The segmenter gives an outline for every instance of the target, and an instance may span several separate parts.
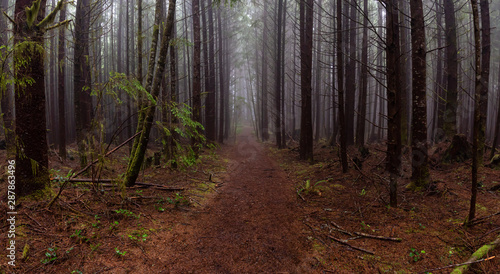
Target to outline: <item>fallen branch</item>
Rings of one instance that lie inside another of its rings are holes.
[[[100,185],[104,187],[116,187],[117,185],[112,183],[116,181],[117,180],[109,179],[98,179],[86,178],[83,178],[79,179],[69,179],[65,182],[78,182],[82,183],[93,182],[101,183]],[[168,187],[163,185],[146,183],[140,182],[136,182],[136,185],[146,187],[154,187],[158,189],[174,191],[181,191],[185,190],[185,188],[175,187]]]
[[[139,185],[152,187],[156,187],[160,189],[166,190],[177,191],[181,191],[185,190],[185,188],[179,187],[174,188],[172,187],[168,187],[163,185],[147,183],[137,182],[134,184]]]
[[[67,182],[66,180],[60,188],[59,191],[55,197],[51,200],[47,206],[47,208],[50,208],[58,198],[67,184],[69,180],[76,178],[76,177],[84,172],[93,165],[97,163],[99,160],[98,158],[91,163],[89,164],[84,168],[71,176]],[[131,137],[115,148],[104,155],[103,159],[119,149],[132,140],[141,133],[143,131],[139,131]]]
[[[356,235],[368,238],[378,239],[380,240],[393,241],[400,242],[403,240],[400,238],[384,237],[385,236],[372,235],[359,232],[354,232]]]
[[[488,219],[497,215],[500,215],[500,212],[498,212],[481,218],[477,218],[470,221],[467,225],[469,226],[473,226],[483,222]]]
[[[458,264],[454,264],[442,267],[431,269],[426,270],[418,273],[419,274],[428,273],[432,271],[435,271],[449,268],[461,266],[468,265],[481,262],[487,261],[495,258],[495,256],[493,256],[491,257],[482,259],[477,261],[471,262],[462,263]]]
[[[341,244],[348,246],[353,249],[367,253],[371,255],[375,255],[375,253],[371,251],[367,250],[357,247],[353,246],[349,244],[344,240],[338,239],[332,236],[328,235],[327,236],[327,237]]]
[[[354,236],[355,235],[367,238],[369,238],[381,240],[392,241],[401,242],[402,240],[401,238],[397,238],[381,236],[368,234],[360,232],[354,232],[352,233],[344,229],[334,222],[332,221],[329,222],[334,226],[337,231],[341,232],[350,236]]]
[[[334,229],[340,232],[348,235],[352,237],[354,236],[354,234],[348,231],[347,231],[332,221],[329,222],[336,228]]]
[[[462,265],[455,268],[451,274],[461,274],[466,272],[471,264],[479,262],[481,258],[488,254],[489,252],[494,250],[500,243],[500,234],[499,234],[496,239],[488,244],[484,245],[471,255],[471,257]]]

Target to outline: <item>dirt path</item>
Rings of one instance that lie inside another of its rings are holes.
[[[199,212],[190,212],[184,221],[174,229],[173,236],[157,246],[164,250],[159,254],[165,254],[165,258],[159,258],[159,263],[165,267],[162,273],[308,273],[312,272],[303,261],[305,252],[309,249],[300,233],[304,225],[299,221],[300,213],[293,190],[293,184],[286,179],[286,174],[266,155],[265,150],[252,136],[250,128],[245,128],[236,140],[236,144],[227,146],[222,151],[229,160],[228,175],[219,191],[218,195]]]

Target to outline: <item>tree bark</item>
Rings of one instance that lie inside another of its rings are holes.
[[[200,13],[199,0],[192,0],[193,38],[194,43],[193,48],[193,104],[192,115],[193,121],[200,122],[201,124],[201,117],[200,113],[201,109],[201,44],[200,21]],[[193,145],[196,147],[197,140],[194,137],[192,140]]]
[[[426,90],[426,49],[425,26],[422,0],[410,0],[411,20],[412,66],[413,64],[412,74],[413,78],[412,83],[412,115],[413,119],[412,126],[412,183],[410,186],[414,189],[421,189],[426,187],[429,182],[428,154],[427,137],[427,113]]]
[[[46,124],[44,65],[44,59],[45,49],[43,43],[43,38],[47,25],[53,21],[57,12],[63,5],[61,0],[49,15],[45,17],[46,1],[17,0],[15,4],[14,19],[14,76],[16,80],[15,89],[17,94],[15,102],[16,114],[16,180],[18,184],[15,193],[20,196],[26,196],[32,194],[38,194],[43,195],[43,191],[49,186],[48,155]]]
[[[369,15],[368,6],[368,0],[364,0],[363,38],[362,43],[361,78],[361,86],[358,107],[358,111],[356,133],[356,146],[364,146],[365,140],[365,128],[366,114],[367,112],[366,107],[368,88],[368,27],[368,13]]]
[[[61,27],[59,30],[58,67],[58,99],[59,107],[58,105],[59,123],[59,154],[62,159],[65,160],[67,155],[66,148],[66,122],[65,99],[65,72],[66,68],[65,57],[65,28]],[[59,22],[66,20],[66,8],[63,7],[60,12]]]
[[[343,68],[344,64],[343,59],[343,42],[342,19],[342,1],[337,1],[337,77],[338,89],[339,120],[340,142],[340,147],[341,151],[340,155],[342,168],[343,173],[347,173],[348,169],[347,152],[346,125],[345,125],[344,92],[344,73]],[[335,102],[332,103],[335,105]]]
[[[469,214],[466,223],[467,223],[475,218],[476,198],[477,200],[478,171],[480,164],[479,157],[480,159],[480,150],[481,146],[480,141],[480,124],[481,114],[480,105],[482,85],[481,58],[481,48],[479,18],[478,4],[476,0],[471,0],[473,20],[475,55],[475,92],[473,133],[473,148],[472,171],[472,177],[471,196]]]
[[[495,154],[496,147],[498,146],[500,131],[500,63],[499,61],[499,66],[498,73],[499,73],[498,77],[497,94],[498,98],[497,111],[497,115],[496,124],[494,132],[494,137],[492,145],[492,148],[489,159],[490,158],[491,160]]]
[[[458,105],[457,100],[457,92],[458,80],[457,76],[458,72],[458,66],[457,39],[456,26],[455,13],[454,0],[444,0],[445,25],[446,57],[446,62],[445,69],[447,77],[447,86],[446,93],[447,95],[445,111],[443,115],[443,125],[446,136],[449,140],[457,133],[457,109]]]
[[[87,148],[85,141],[90,131],[92,116],[91,80],[89,58],[89,38],[90,16],[90,6],[89,0],[79,0],[77,4],[75,19],[75,36],[74,59],[74,72],[73,76],[74,88],[75,121],[76,127],[76,134],[81,167],[86,166],[87,160],[86,152]]]
[[[275,77],[276,75],[275,84],[275,120],[275,129],[276,143],[279,150],[283,148],[282,138],[281,131],[281,100],[285,98],[281,98],[281,89],[283,88],[281,85],[282,81],[281,76],[281,69],[283,65],[282,58],[282,18],[283,0],[278,0],[277,21],[277,46],[275,70]]]
[[[317,30],[318,40],[317,38],[316,56],[316,60],[315,83],[316,87],[314,92],[315,96],[314,100],[315,102],[315,107],[314,111],[315,117],[314,122],[315,128],[314,139],[317,143],[318,140],[319,142],[322,123],[321,120],[321,89],[322,85],[321,72],[321,59],[322,53],[321,49],[322,43],[322,32],[321,34],[322,24],[321,20],[322,16],[322,9],[318,10]],[[323,1],[319,0],[318,6],[322,7],[322,2]]]
[[[354,144],[355,99],[356,91],[356,19],[356,4],[356,0],[351,0],[350,7],[350,12],[349,41],[349,59],[346,63],[346,79],[345,88],[346,92],[345,97],[345,111],[346,138],[348,146]]]
[[[480,111],[479,140],[479,164],[482,166],[485,147],[486,131],[486,120],[488,108],[488,98],[490,67],[491,45],[489,0],[480,0],[481,38],[481,87],[479,107]]]
[[[223,37],[224,39],[222,24],[221,15],[222,11],[220,7],[217,14],[218,28],[219,33],[218,36],[218,43],[219,49],[218,47],[219,73],[219,93],[220,91],[219,98],[219,127],[218,142],[222,144],[224,140],[224,130],[225,112],[224,114],[225,106],[225,92],[226,94],[225,88],[224,75],[225,77],[224,69],[223,54],[225,54],[223,50]]]
[[[400,69],[399,61],[400,54],[398,16],[398,0],[390,0],[386,2],[387,16],[386,56],[387,76],[388,121],[387,160],[387,170],[390,174],[390,207],[397,207],[397,182],[400,174],[401,158],[401,103]]]
[[[261,82],[262,86],[261,91],[261,108],[262,118],[261,127],[262,141],[267,141],[269,138],[268,123],[269,125],[268,114],[268,97],[268,71],[267,73],[268,68],[267,53],[268,28],[267,21],[268,23],[267,6],[267,1],[264,1],[263,20],[263,28],[262,51],[262,65]]]
[[[208,0],[207,6],[208,20],[207,24],[208,26],[208,39],[204,42],[208,44],[208,58],[209,70],[207,90],[205,91],[207,94],[205,106],[206,126],[206,134],[208,139],[212,141],[216,141],[217,137],[216,126],[216,96],[215,92],[216,88],[215,75],[215,47],[214,22],[213,15],[212,0]]]
[[[311,103],[312,85],[312,54],[313,40],[312,36],[313,30],[313,8],[314,0],[300,0],[300,7],[301,51],[301,119],[300,152],[300,159],[312,161],[313,159],[313,140],[312,117]]]

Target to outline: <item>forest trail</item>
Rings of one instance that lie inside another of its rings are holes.
[[[305,239],[301,234],[304,225],[299,221],[300,213],[293,186],[279,166],[267,156],[265,148],[255,140],[250,128],[246,127],[236,140],[235,144],[223,146],[222,153],[229,161],[228,171],[222,187],[218,189],[219,193],[197,212],[189,212],[172,231],[172,235],[157,244],[159,257],[155,263],[163,268],[163,273],[310,273],[307,264],[302,262],[309,249]]]

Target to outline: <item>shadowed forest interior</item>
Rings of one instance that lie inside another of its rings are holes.
[[[0,259],[1,273],[13,271],[27,273],[146,273],[244,273],[267,272],[304,273],[448,273],[494,273],[500,266],[497,247],[500,241],[500,31],[493,23],[500,19],[500,2],[485,0],[185,0],[0,0],[1,142],[2,189],[0,207],[16,219],[15,224],[2,220],[2,246],[16,246]]]

